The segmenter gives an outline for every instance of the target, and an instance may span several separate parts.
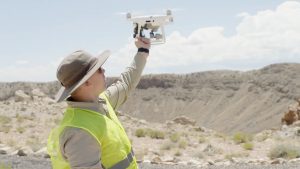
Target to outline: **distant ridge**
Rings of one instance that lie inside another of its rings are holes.
[[[281,117],[290,104],[294,104],[296,99],[300,98],[300,64],[296,63],[284,63],[280,64],[273,64],[260,69],[243,72],[239,71],[222,70],[193,73],[180,75],[176,74],[169,74],[147,75],[143,76],[136,90],[131,94],[126,103],[122,106],[120,110],[133,116],[155,122],[162,122],[172,119],[177,116],[184,115],[197,121],[199,125],[227,133],[232,133],[237,131],[256,132],[266,129],[279,126]],[[12,83],[0,83],[1,94],[0,95],[0,100],[6,100],[13,96],[15,91],[20,89],[29,94],[33,88],[39,88],[46,94],[53,98],[59,87],[59,82],[39,83],[16,82]],[[111,83],[117,78],[108,78],[108,82]]]

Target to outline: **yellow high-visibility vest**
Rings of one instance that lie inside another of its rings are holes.
[[[85,109],[73,108],[70,107],[65,110],[64,116],[59,126],[52,130],[49,136],[48,141],[47,149],[51,159],[53,169],[70,169],[70,164],[63,157],[60,150],[59,137],[63,131],[65,127],[73,127],[80,128],[86,131],[92,135],[98,142],[101,153],[101,159],[102,167],[106,169],[137,169],[138,167],[136,160],[133,153],[130,141],[123,127],[117,117],[114,110],[110,104],[107,98],[103,93],[99,96],[104,99],[105,99],[108,110],[108,115],[102,115],[101,113],[90,110]]]

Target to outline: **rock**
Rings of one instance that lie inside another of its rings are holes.
[[[21,90],[17,90],[15,93],[15,97],[13,98],[15,98],[15,102],[19,102],[31,100],[31,97],[28,95],[24,93],[25,92]]]
[[[175,118],[171,121],[173,121],[178,124],[186,125],[190,125],[194,126],[196,123],[196,121],[190,119],[185,116],[180,116]]]
[[[27,156],[27,154],[23,151],[25,150],[18,150],[17,153],[18,156]]]
[[[299,120],[295,122],[291,125],[294,127],[298,126],[299,128],[300,126],[300,121]]]
[[[300,104],[298,99],[298,103],[297,107],[291,106],[290,106],[288,111],[284,113],[284,115],[281,120],[282,124],[290,125],[299,120],[300,120],[300,106],[299,106]]]
[[[178,161],[178,164],[183,165],[192,165],[188,162],[184,161],[180,161],[179,163]]]
[[[224,161],[222,166],[227,166],[231,165],[231,162],[229,161],[225,161],[225,163]]]
[[[143,163],[151,163],[151,161],[149,160],[144,160]]]
[[[149,123],[147,121],[142,119],[143,120],[139,120],[139,124],[146,125]]]
[[[192,159],[188,161],[187,164],[187,165],[196,166],[200,164],[201,163],[197,160]]]
[[[31,148],[29,147],[24,147],[22,148],[16,151],[18,152],[16,154],[19,156],[26,156],[30,154],[33,154],[33,152]]]
[[[289,162],[294,163],[300,163],[300,158],[297,158],[289,160]]]
[[[169,162],[176,163],[175,158],[171,156],[165,156],[162,160],[162,161],[167,162]]]
[[[55,100],[52,99],[48,97],[46,97],[42,99],[44,103],[51,105],[55,103]]]
[[[205,132],[205,129],[203,127],[197,126],[199,127],[195,127],[192,129],[198,132]]]
[[[45,95],[39,88],[35,88],[37,89],[33,89],[31,92],[33,97],[34,96],[41,97],[45,97]]]
[[[213,161],[209,160],[206,162],[210,165],[214,165],[215,163]]]
[[[204,151],[208,156],[212,156],[218,153],[220,153],[221,150],[215,147],[210,144],[209,144],[203,149],[203,153]]]
[[[162,160],[158,157],[156,157],[152,159],[151,162],[153,164],[158,164],[162,163]]]
[[[8,154],[12,152],[12,149],[10,147],[4,146],[0,148],[0,154],[5,155],[3,154]]]
[[[34,153],[37,157],[38,156],[46,158],[50,158],[50,157],[47,151],[47,147],[43,147],[43,148],[39,150]]]
[[[167,126],[171,126],[175,124],[175,123],[176,122],[167,120],[165,123]]]
[[[50,155],[48,154],[44,154],[44,156],[42,157],[46,158],[50,158]]]
[[[269,164],[282,164],[286,163],[286,160],[282,159],[283,158],[280,158],[276,159],[270,162],[272,163]]]
[[[0,149],[0,154],[2,155],[6,155],[7,153],[7,151]]]

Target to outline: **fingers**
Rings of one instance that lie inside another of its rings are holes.
[[[145,44],[150,44],[150,39],[142,37],[138,37],[138,41],[139,40]]]
[[[151,43],[150,39],[142,37],[137,37],[135,43],[138,48],[145,48],[150,49]]]

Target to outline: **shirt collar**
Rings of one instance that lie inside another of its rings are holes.
[[[101,114],[105,114],[103,106],[107,104],[106,103],[105,100],[99,97],[97,101],[95,102],[83,102],[75,101],[71,98],[73,97],[68,97],[66,101],[69,107],[75,108],[86,109],[92,110],[98,112],[104,112]]]

